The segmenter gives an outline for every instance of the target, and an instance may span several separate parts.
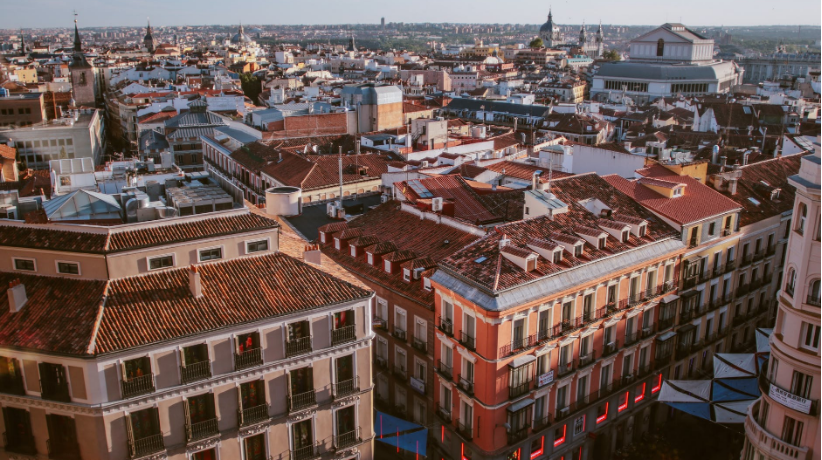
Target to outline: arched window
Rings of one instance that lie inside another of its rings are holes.
[[[796,278],[796,274],[795,269],[791,268],[788,273],[787,281],[785,289],[788,294],[793,297],[795,286]]]
[[[806,222],[807,218],[807,207],[804,203],[800,203],[798,211],[797,227],[796,229],[799,234],[803,234],[804,232]]]
[[[811,282],[810,289],[808,295],[807,303],[812,305],[819,306],[820,304],[820,280],[817,279]]]
[[[656,55],[661,58],[664,54],[664,45],[665,47],[664,39],[659,39],[657,43],[657,53]]]

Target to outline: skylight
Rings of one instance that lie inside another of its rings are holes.
[[[761,205],[760,204],[760,202],[754,198],[752,197],[748,197],[748,200],[757,206]]]
[[[487,257],[483,256],[480,257],[474,260],[475,263],[481,263],[487,260]]]

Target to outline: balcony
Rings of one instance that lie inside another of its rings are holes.
[[[358,393],[360,390],[358,377],[355,378],[338,382],[332,385],[332,390],[333,398],[336,400],[352,394]]]
[[[473,440],[473,429],[472,425],[466,425],[460,420],[457,425],[457,431],[461,436],[467,440]]]
[[[732,322],[734,326],[738,326],[746,322],[748,318],[746,314],[744,312],[740,312],[739,314],[734,315]]]
[[[658,370],[670,364],[671,358],[673,354],[671,350],[666,352],[663,352],[656,356],[654,363],[654,370]]]
[[[311,446],[300,447],[290,451],[290,460],[314,460],[320,458],[319,450],[318,446],[313,446],[309,445]]]
[[[596,351],[594,350],[589,353],[578,358],[578,369],[581,369],[590,365],[594,363],[596,359]]]
[[[427,353],[427,341],[416,337],[412,337],[412,347],[417,350],[423,353]]]
[[[385,357],[377,356],[375,359],[376,366],[379,368],[383,369],[387,369],[388,367],[388,362],[386,358]]]
[[[360,431],[358,426],[355,430],[344,433],[334,436],[334,450],[341,450],[355,445],[361,443]]]
[[[691,351],[691,345],[692,344],[689,343],[685,344],[681,344],[677,346],[676,353],[676,359],[678,360],[683,359],[689,355],[690,355]]]
[[[262,356],[262,352],[261,348],[251,348],[239,353],[235,353],[234,358],[235,366],[235,370],[241,370],[261,365],[263,364]]]
[[[147,374],[129,379],[124,379],[121,383],[123,398],[129,398],[154,392],[155,388],[154,383],[154,377],[152,372]]]
[[[631,345],[635,343],[639,340],[639,336],[638,332],[630,332],[632,333],[627,333],[626,332],[623,346],[627,346]]]
[[[733,231],[731,228],[723,228],[721,232],[721,236],[723,236],[723,237],[731,235]]]
[[[372,326],[374,329],[381,330],[387,330],[388,328],[388,324],[386,319],[376,316],[372,319]]]
[[[291,357],[309,353],[312,351],[312,336],[298,338],[297,339],[286,341],[286,357]]]
[[[2,393],[18,395],[22,396],[25,395],[25,390],[23,382],[22,375],[18,370],[13,374],[7,374],[0,376],[0,392]]]
[[[215,436],[219,436],[218,423],[217,418],[212,418],[210,419],[193,423],[189,421],[186,422],[186,440],[188,444]]]
[[[461,377],[460,376],[458,383],[458,387],[463,391],[469,395],[473,396],[474,392],[474,383],[465,379]]]
[[[208,360],[199,362],[181,366],[180,365],[181,379],[182,384],[186,384],[201,380],[207,379],[211,377],[211,370],[210,363]]]
[[[563,363],[559,363],[557,371],[558,377],[562,377],[574,371],[575,370],[575,366],[573,361],[569,361],[571,362]]]
[[[680,324],[689,321],[693,318],[694,314],[692,313],[694,313],[693,309],[688,308],[690,309],[683,309],[680,313]]]
[[[662,318],[658,320],[658,327],[659,331],[662,331],[669,328],[673,326],[675,319],[675,317],[671,316],[672,317],[662,319]]]
[[[819,399],[813,400],[783,388],[768,378],[764,371],[759,374],[758,380],[760,391],[764,394],[768,394],[770,389],[770,384],[782,391],[791,395],[793,399],[800,401],[810,401],[810,408],[809,415],[816,416],[819,414]],[[778,403],[780,401],[774,400]]]
[[[538,343],[537,336],[536,334],[523,338],[515,338],[511,344],[507,344],[501,347],[499,352],[501,357],[510,356],[508,355],[514,354],[534,346]]]
[[[643,328],[639,331],[640,335],[640,339],[644,339],[648,338],[652,336],[656,333],[656,325],[651,325],[651,326],[644,328]]]
[[[764,259],[766,253],[765,249],[761,249],[757,251],[756,251],[753,256],[753,261],[755,262]]]
[[[290,413],[305,409],[316,405],[316,391],[313,389],[308,391],[292,395],[288,397],[288,411]]]
[[[41,399],[64,402],[71,402],[67,381],[64,378],[61,382],[45,379],[40,379]]]
[[[356,332],[355,327],[357,326],[353,325],[344,326],[337,329],[332,330],[332,345],[334,346],[339,345],[344,343],[353,342],[356,338]]]
[[[238,415],[239,426],[243,427],[252,425],[266,421],[270,418],[268,412],[268,405],[264,403],[259,405],[239,410]]]
[[[806,300],[806,303],[811,306],[820,307],[820,296],[817,296],[809,295]]]
[[[603,358],[608,356],[616,352],[618,348],[616,342],[610,342],[612,343],[605,344],[603,348],[602,356]]]
[[[452,380],[453,376],[453,370],[451,365],[445,363],[438,359],[437,364],[437,372],[444,377],[448,381]]]
[[[751,284],[745,284],[737,286],[736,291],[736,296],[738,297],[742,297],[746,295],[751,289]]]
[[[528,434],[528,428],[529,427],[526,426],[513,430],[507,432],[507,440],[509,445],[515,444],[527,438]]]
[[[651,373],[652,369],[651,365],[648,363],[644,363],[646,364],[641,364],[638,366],[637,373],[637,378],[641,379],[642,378],[643,378]]]
[[[518,397],[528,393],[530,391],[530,387],[531,381],[528,381],[515,386],[509,386],[509,399],[514,399]]]
[[[534,420],[533,432],[535,432],[550,426],[553,421],[553,414],[548,414],[543,417]]]
[[[407,414],[406,415],[407,410],[405,405],[401,404],[395,404],[394,408],[393,406],[392,414],[400,418],[405,418]]]
[[[48,458],[59,460],[80,460],[81,458],[79,445],[76,439],[63,440],[59,440],[59,437],[54,439],[47,439],[47,444]]]
[[[752,446],[755,446],[757,450],[763,453],[769,458],[775,460],[807,460],[809,457],[808,447],[798,447],[790,444],[769,433],[754,419],[753,414],[759,412],[759,407],[760,403],[758,401],[749,408],[744,424],[747,437]]]
[[[162,433],[158,433],[134,440],[129,442],[129,448],[130,458],[134,459],[161,452],[165,450]]]
[[[463,346],[472,351],[475,351],[476,347],[475,346],[475,338],[464,331],[461,331],[460,334],[459,341]]]
[[[406,341],[407,339],[407,335],[405,330],[395,325],[393,329],[392,335],[398,340],[402,341]]]
[[[440,316],[438,318],[438,323],[437,327],[444,333],[449,337],[453,337],[453,324],[451,320]]]
[[[436,410],[436,415],[443,421],[447,423],[451,423],[451,410],[448,408],[443,407],[443,406],[438,404]]]
[[[35,441],[33,435],[29,434],[14,433],[14,435],[9,436],[8,432],[4,432],[3,434],[5,450],[9,452],[32,455],[36,455]]]
[[[753,254],[748,253],[750,254],[744,254],[741,260],[739,267],[744,267],[751,264],[753,261]]]
[[[395,364],[394,368],[394,372],[393,372],[395,376],[403,380],[407,379],[407,371],[405,365],[401,364]]]

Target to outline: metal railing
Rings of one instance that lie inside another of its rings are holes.
[[[632,344],[637,342],[639,340],[639,336],[638,332],[634,331],[636,332],[626,333],[625,336],[623,346],[628,346]]]
[[[442,405],[438,404],[436,410],[436,415],[441,419],[446,422],[450,422],[451,420],[451,410],[442,406]]]
[[[385,369],[388,367],[388,362],[386,358],[385,357],[377,356],[375,360],[377,367]]]
[[[5,450],[14,453],[36,455],[36,448],[33,434],[13,433],[13,436],[9,436],[7,431],[3,433]],[[6,422],[8,426],[10,422]]]
[[[316,405],[316,390],[313,389],[302,393],[296,394],[289,396],[288,401],[288,408],[289,412],[301,410]]]
[[[658,327],[660,331],[670,328],[674,324],[675,320],[675,316],[671,316],[671,317],[663,319],[661,317],[658,321]]]
[[[459,342],[468,349],[475,352],[475,341],[474,337],[468,334],[464,331],[461,331],[460,334]]]
[[[162,433],[157,433],[139,439],[135,439],[129,443],[130,458],[136,458],[160,452],[165,450]]]
[[[189,443],[219,435],[218,424],[217,417],[199,422],[186,421],[186,439]]]
[[[340,398],[356,393],[360,391],[359,382],[359,377],[357,376],[352,379],[340,381],[332,385],[332,389],[333,397],[336,399]]]
[[[437,364],[437,371],[444,377],[448,380],[452,380],[453,376],[452,371],[453,373],[452,366],[445,363],[438,359]]]
[[[265,421],[269,419],[268,405],[265,403],[255,406],[238,410],[238,414],[239,424],[241,427],[248,426]]]
[[[68,388],[68,384],[65,379],[61,383],[40,379],[41,399],[64,402],[71,402]]]
[[[513,399],[520,396],[524,395],[530,391],[530,387],[531,381],[528,381],[515,386],[509,386],[509,399]]]
[[[537,431],[550,426],[553,420],[553,414],[550,413],[542,417],[534,420],[533,431]]]
[[[145,394],[151,393],[155,391],[154,380],[154,376],[152,372],[147,374],[129,379],[124,379],[121,383],[123,398],[128,398]]]
[[[453,324],[451,320],[440,316],[438,318],[438,322],[437,326],[442,332],[451,337],[453,336]]]
[[[372,326],[374,329],[378,329],[387,330],[387,320],[378,316],[375,316],[372,320]]]
[[[470,395],[474,395],[474,383],[465,379],[461,377],[460,376],[458,383],[458,387],[462,389],[462,390]]]
[[[756,401],[749,410],[744,422],[745,429],[748,434],[748,438],[751,444],[751,448],[755,447],[757,451],[762,451],[766,453],[768,458],[772,458],[780,460],[807,460],[809,447],[803,447],[795,446],[771,434],[756,421],[753,414],[759,413],[759,401]]]
[[[680,313],[680,323],[686,322],[691,320],[693,317],[693,309],[689,308],[687,309],[683,309]]]
[[[564,363],[559,363],[557,371],[558,376],[563,376],[568,374],[574,371],[575,369],[574,362],[572,359],[570,362]]]
[[[470,424],[466,425],[460,420],[457,425],[457,432],[466,439],[469,440],[473,439],[473,426]]]
[[[427,341],[416,337],[413,337],[412,346],[414,348],[421,352],[426,353],[427,351]]]
[[[47,444],[48,458],[60,460],[81,460],[79,444],[76,439],[66,440],[60,440],[56,438],[54,439],[47,439]]]
[[[402,341],[406,341],[407,339],[407,334],[405,330],[395,325],[393,328],[392,335],[397,339]]]
[[[334,436],[334,448],[337,450],[343,449],[357,444],[361,442],[359,426],[356,429],[351,431]]]
[[[210,361],[206,360],[199,362],[180,366],[181,376],[181,380],[184,385],[195,381],[206,379],[211,377]]]
[[[811,399],[803,395],[797,394],[778,385],[772,380],[767,377],[764,368],[758,378],[760,391],[764,394],[769,394],[770,388],[770,384],[784,392],[789,394],[795,398],[803,399],[811,402],[809,415],[814,416],[819,415],[819,399]]]
[[[294,449],[290,451],[290,460],[311,460],[315,459],[320,458],[319,450],[318,446],[314,445],[308,445],[310,446],[299,447]]]
[[[507,436],[508,444],[511,445],[515,444],[527,438],[528,434],[528,425],[520,428],[514,429],[510,431],[507,431]]]
[[[345,343],[354,341],[356,338],[356,334],[355,325],[348,325],[332,330],[332,345],[337,345]]]
[[[394,375],[402,379],[406,379],[407,377],[407,370],[405,365],[401,364],[395,364],[394,369]]]
[[[307,336],[305,337],[297,338],[293,340],[286,341],[286,357],[292,357],[312,352],[312,336]]]
[[[662,353],[655,357],[654,366],[655,369],[658,370],[670,364],[671,358],[673,355],[673,350],[666,352]]]
[[[645,339],[652,336],[656,333],[656,324],[652,324],[651,326],[644,328],[643,328],[639,331],[641,339]]]
[[[262,356],[262,352],[261,348],[251,348],[239,353],[235,353],[234,357],[235,367],[236,370],[241,370],[260,365],[263,363]]]
[[[807,298],[806,303],[809,305],[813,306],[820,307],[820,296],[815,296],[809,295]]]
[[[616,342],[612,342],[604,345],[603,348],[602,357],[605,357],[610,355],[616,352],[618,348],[617,344]]]
[[[531,347],[535,346],[538,342],[536,333],[527,337],[519,338],[515,338],[512,343],[501,346],[499,351],[500,357],[505,357],[510,355],[524,350]]]
[[[591,352],[585,355],[580,356],[578,360],[578,368],[583,368],[594,363],[596,359],[596,350],[592,350]]]

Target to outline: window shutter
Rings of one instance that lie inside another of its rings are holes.
[[[189,425],[191,424],[190,407],[190,401],[187,399],[184,400],[184,404],[185,420],[187,421]]]
[[[214,398],[214,394],[210,393],[206,399],[207,405],[207,411],[210,417],[212,418],[216,418],[216,414]]]
[[[123,381],[127,381],[128,380],[126,370],[125,362],[123,361],[120,362],[121,373],[121,377]]]
[[[56,438],[60,437],[57,431],[55,422],[54,415],[50,414],[46,414],[46,418],[48,438],[53,441],[50,442],[55,443]]]
[[[126,421],[127,435],[132,456],[135,454],[134,445],[134,436],[131,418],[131,415],[125,415]]]
[[[307,380],[310,386],[309,387],[310,389],[314,389],[313,372],[313,367],[308,367],[307,370]]]
[[[241,426],[243,423],[243,411],[245,408],[243,405],[242,389],[242,385],[238,386],[237,386],[238,408],[239,408],[238,413],[238,421]]]

